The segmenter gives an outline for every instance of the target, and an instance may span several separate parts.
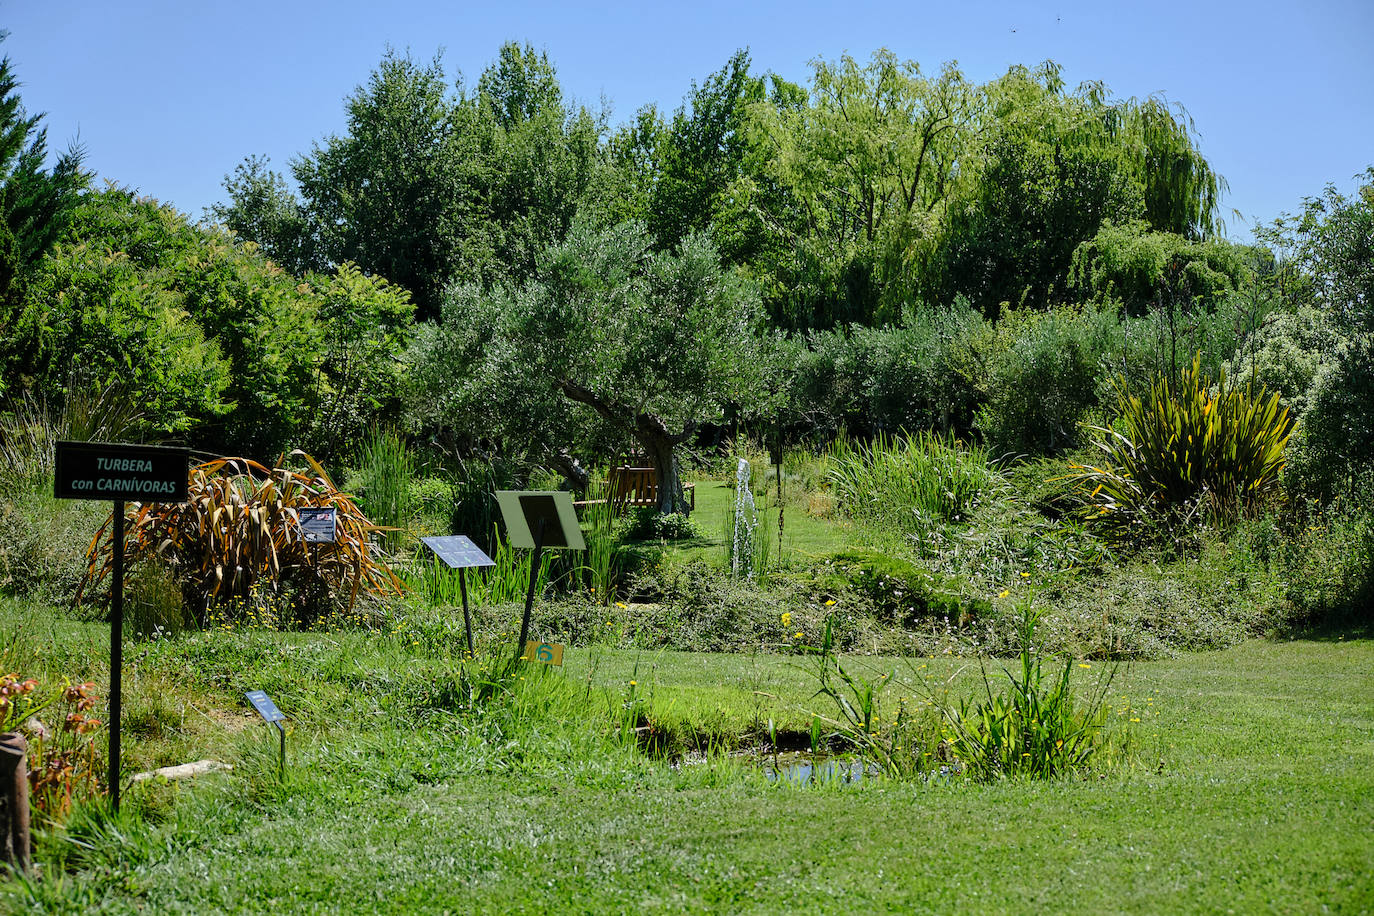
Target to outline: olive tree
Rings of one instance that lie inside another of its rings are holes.
[[[599,424],[635,440],[655,467],[661,513],[685,511],[676,449],[704,423],[720,418],[729,404],[753,404],[761,395],[764,375],[757,292],[741,274],[723,269],[716,248],[703,234],[689,234],[674,251],[656,251],[643,224],[631,222],[602,230],[577,224],[564,242],[544,250],[534,277],[519,286],[501,285],[486,291],[466,286],[449,291],[442,324],[424,334],[416,358],[419,420],[454,423],[472,429],[477,422],[509,443],[522,443],[549,459],[587,440]]]

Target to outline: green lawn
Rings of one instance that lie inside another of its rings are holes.
[[[131,792],[116,830],[79,816],[71,829],[84,848],[49,834],[40,846],[49,877],[28,889],[10,884],[0,909],[82,912],[786,912],[1020,912],[1066,909],[1089,912],[1367,912],[1374,902],[1374,642],[1249,642],[1235,649],[1131,666],[1114,685],[1139,718],[1137,752],[1129,766],[1101,778],[1040,783],[871,783],[814,788],[769,783],[748,754],[674,766],[607,739],[606,715],[633,692],[663,716],[700,721],[721,734],[748,732],[760,716],[802,724],[815,685],[800,657],[642,653],[601,648],[571,650],[559,678],[593,701],[477,721],[404,702],[440,665],[383,635],[347,632],[330,634],[206,633],[160,644],[130,644],[127,707],[144,715],[126,736],[130,765],[209,756],[232,759],[237,771],[190,787]],[[63,623],[41,608],[0,606],[6,629],[24,624],[20,648],[99,675],[100,626]],[[239,694],[262,685],[297,719],[287,788],[274,782],[275,739],[248,715]],[[854,659],[867,670],[945,676],[968,662]]]
[[[685,559],[699,557],[710,562],[719,562],[724,554],[724,524],[734,506],[736,495],[735,482],[706,479],[696,483],[696,508],[692,517],[704,538],[689,545],[669,545],[669,552]],[[783,550],[787,557],[818,557],[841,551],[855,543],[860,537],[851,523],[837,519],[817,517],[795,503],[789,503],[784,509]],[[778,517],[775,488],[769,486],[766,496],[757,496],[759,531],[767,533],[774,548],[773,556],[777,557]]]

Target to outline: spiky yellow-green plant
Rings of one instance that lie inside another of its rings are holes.
[[[1214,390],[1201,367],[1200,354],[1175,377],[1157,377],[1144,397],[1129,394],[1118,385],[1121,431],[1090,426],[1100,437],[1095,444],[1107,460],[1101,465],[1074,466],[1090,508],[1089,517],[1109,531],[1121,535],[1142,535],[1152,522],[1201,511],[1224,521],[1257,506],[1277,488],[1285,462],[1284,453],[1294,423],[1276,395],[1246,387],[1228,387],[1223,375]]]

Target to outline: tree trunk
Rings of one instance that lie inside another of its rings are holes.
[[[656,473],[656,488],[658,496],[658,511],[663,514],[674,513],[686,514],[691,510],[682,488],[675,446],[680,439],[667,433],[660,423],[658,429],[653,429],[650,424],[636,423],[635,436],[645,450]]]
[[[555,387],[572,400],[588,405],[604,418],[623,429],[627,429],[644,449],[655,469],[659,512],[688,514],[690,508],[682,489],[675,448],[692,434],[695,425],[689,424],[679,433],[672,433],[661,418],[653,414],[636,413],[626,405],[601,396],[572,380],[560,379],[555,381]]]
[[[27,764],[27,743],[19,733],[5,733],[0,739],[0,862],[26,873],[30,867],[30,821]]]
[[[584,494],[590,485],[590,473],[565,449],[561,449],[548,456],[548,460],[555,470],[562,474],[567,484],[573,489]]]

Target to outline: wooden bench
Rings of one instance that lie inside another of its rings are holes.
[[[651,467],[614,467],[610,470],[606,488],[607,498],[603,499],[574,501],[574,505],[578,508],[593,505],[603,505],[609,502],[615,514],[619,514],[627,508],[654,507],[658,505],[658,498],[656,470]],[[691,510],[695,510],[695,483],[685,483],[681,486],[688,497]]]

